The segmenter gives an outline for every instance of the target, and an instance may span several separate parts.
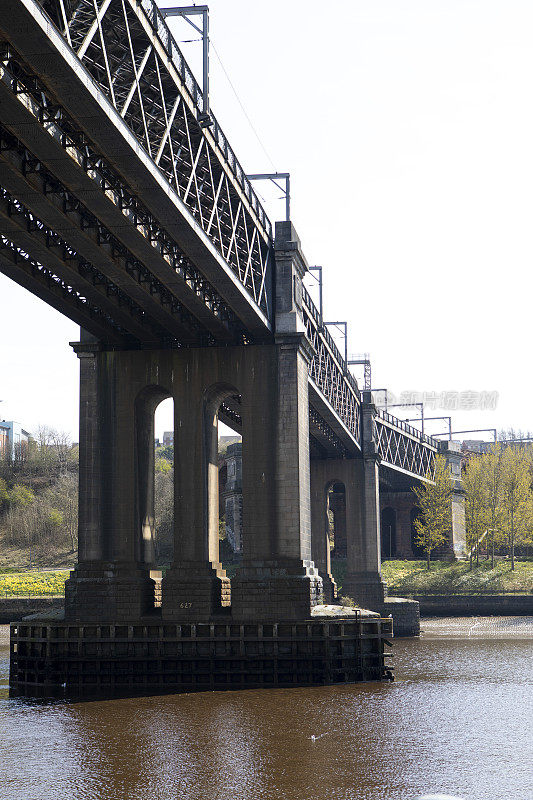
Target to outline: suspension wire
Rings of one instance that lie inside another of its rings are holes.
[[[211,38],[210,39],[210,44],[214,52],[228,82],[239,105],[253,133],[275,173],[277,170],[271,157],[259,135],[250,118],[240,98],[232,81]]]

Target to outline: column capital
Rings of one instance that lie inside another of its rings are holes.
[[[76,354],[78,358],[94,358],[98,353],[102,351],[102,346],[100,342],[96,341],[93,342],[83,341],[69,343]]]
[[[300,278],[308,271],[308,264],[301,248],[301,242],[291,221],[279,221],[275,223],[275,233],[274,248],[276,257],[276,261],[286,259],[290,260],[294,266]]]
[[[308,365],[317,352],[308,338],[305,332],[301,331],[300,332],[286,333],[275,333],[275,344],[283,350],[298,350]]]

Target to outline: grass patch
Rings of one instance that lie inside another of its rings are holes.
[[[478,566],[474,565],[470,572],[468,562],[435,561],[428,572],[424,561],[392,561],[383,562],[382,573],[391,593],[441,593],[445,594],[476,593],[528,593],[533,591],[533,564],[529,562],[516,561],[515,570],[511,570],[510,562],[506,560],[498,560],[492,570],[490,561],[482,561]]]
[[[69,576],[69,571],[63,570],[58,571],[48,571],[44,572],[32,571],[24,572],[4,573],[0,574],[0,598],[11,597],[16,597],[62,595],[64,594],[64,585],[65,581]]]
[[[466,562],[435,561],[431,563],[431,569],[427,570],[425,561],[411,561],[392,560],[383,562],[382,567],[383,580],[387,583],[391,595],[413,594],[420,593],[447,594],[476,593],[533,593],[533,563],[529,560],[515,562],[515,571],[511,570],[510,562],[506,560],[498,560],[492,570],[489,562],[484,561],[470,571]],[[341,595],[346,571],[346,559],[332,559],[332,573]]]

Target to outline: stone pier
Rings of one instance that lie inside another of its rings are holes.
[[[323,513],[317,511],[317,496],[323,501],[325,484],[340,480],[345,485],[348,563],[347,582],[354,597],[364,605],[384,596],[379,574],[377,456],[366,447],[363,458],[310,463],[308,366],[315,353],[305,330],[302,313],[302,279],[307,266],[291,223],[280,223],[276,230],[276,334],[267,341],[243,345],[187,347],[172,349],[108,349],[88,335],[73,346],[80,362],[80,476],[79,561],[66,584],[65,621],[44,620],[13,629],[12,685],[38,683],[44,674],[61,676],[62,682],[94,686],[91,670],[98,671],[97,686],[105,685],[106,658],[115,659],[109,686],[119,686],[121,668],[139,673],[127,685],[152,686],[146,674],[151,662],[134,660],[153,651],[168,656],[161,681],[175,688],[201,685],[183,659],[189,651],[198,670],[212,669],[204,687],[230,686],[231,658],[242,673],[253,654],[264,654],[255,665],[256,677],[237,685],[281,685],[335,679],[385,675],[380,626],[370,636],[378,639],[367,666],[360,660],[356,672],[341,660],[365,653],[355,642],[365,636],[363,625],[377,617],[358,613],[344,634],[329,621],[314,620],[318,604],[335,599]],[[218,418],[222,405],[230,409],[242,435],[242,561],[230,584],[219,558]],[[162,580],[160,602],[154,594],[154,412],[160,401],[174,399],[174,557]],[[32,637],[36,635],[35,652],[45,652],[51,663],[32,671]],[[312,540],[312,515],[322,514],[320,538]],[[87,670],[70,663],[73,650],[87,657]],[[277,655],[302,652],[283,669]],[[346,649],[335,644],[337,634],[348,636]],[[219,670],[212,658],[225,654]],[[303,647],[304,628],[310,638]],[[312,644],[315,634],[324,644]],[[97,660],[89,658],[96,646]]]

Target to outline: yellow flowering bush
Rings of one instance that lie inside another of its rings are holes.
[[[17,573],[0,574],[0,598],[22,596],[39,596],[60,595],[64,595],[64,583],[69,575],[69,570],[56,570],[43,572],[33,571]]]

